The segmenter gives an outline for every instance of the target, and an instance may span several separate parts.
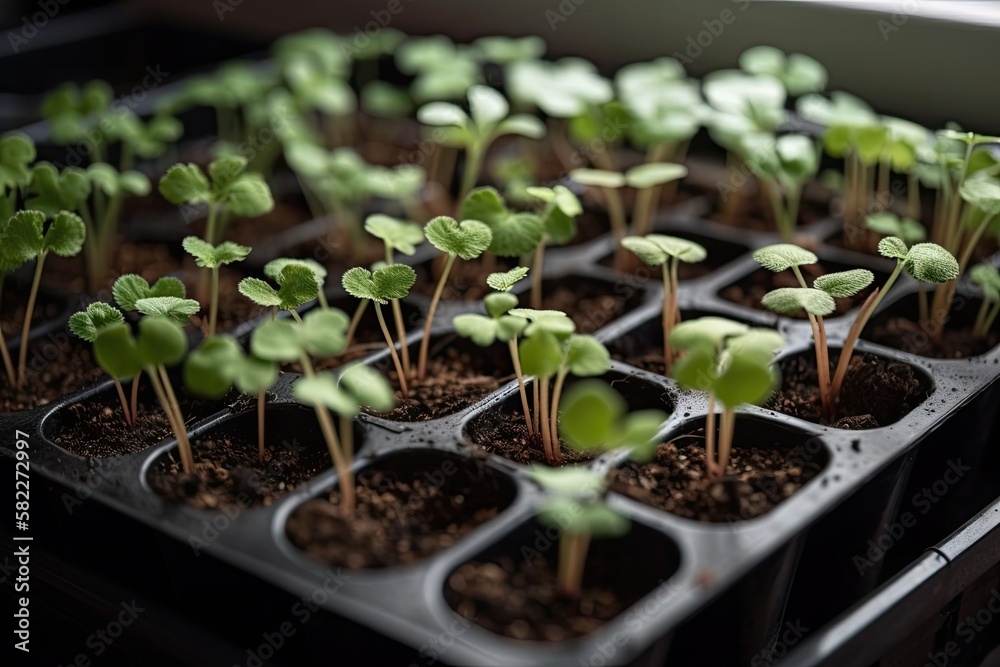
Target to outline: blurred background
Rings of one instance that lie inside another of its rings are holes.
[[[62,81],[100,76],[122,85],[141,79],[146,67],[158,65],[173,78],[225,58],[259,51],[281,34],[313,26],[325,26],[363,38],[364,32],[388,25],[413,34],[444,33],[460,42],[488,34],[539,35],[548,42],[550,56],[583,55],[610,69],[626,62],[673,54],[695,75],[736,64],[739,53],[751,46],[764,43],[817,58],[830,70],[830,90],[846,90],[862,97],[882,113],[910,118],[935,128],[950,120],[982,133],[1000,133],[1000,74],[996,67],[1000,53],[1000,0],[615,0],[508,0],[504,3],[449,0],[370,0],[336,3],[325,0],[153,0],[4,0],[0,5],[0,26],[6,26],[0,45],[0,89],[5,127],[11,127],[12,116],[30,117],[30,102],[10,95],[34,95]],[[73,42],[77,48],[55,48]]]

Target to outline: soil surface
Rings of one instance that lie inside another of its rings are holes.
[[[492,410],[478,416],[468,424],[467,431],[472,441],[478,446],[489,452],[518,463],[547,463],[544,454],[544,446],[540,434],[536,433],[529,435],[522,410],[511,412]],[[562,464],[572,464],[585,462],[593,459],[597,454],[583,453],[561,445]],[[520,404],[519,396],[514,398]],[[531,396],[529,387],[529,402]]]
[[[820,472],[820,465],[795,456],[787,445],[776,444],[740,447],[740,428],[737,424],[734,444],[726,476],[719,482],[711,482],[706,475],[704,430],[681,436],[659,446],[655,460],[645,464],[629,463],[611,473],[611,489],[645,504],[687,518],[705,522],[721,522],[750,519],[765,514],[797,491]]]
[[[495,562],[471,562],[463,565],[450,575],[445,592],[447,601],[460,615],[497,634],[523,640],[560,641],[589,634],[623,612],[634,600],[621,600],[613,587],[586,581],[578,599],[569,599],[557,592],[555,568],[543,554],[530,559],[502,556]],[[594,559],[588,557],[587,570],[595,568]]]
[[[576,323],[577,333],[586,334],[594,332],[640,305],[643,294],[636,287],[626,284],[617,284],[583,277],[568,277],[543,283],[542,309],[557,310],[564,312]],[[524,296],[522,302],[528,299]]]
[[[0,301],[0,328],[7,343],[11,343],[13,338],[20,336],[24,321],[27,305],[27,299],[30,289],[30,285],[16,285],[9,279],[4,281],[2,297]],[[63,298],[55,298],[44,291],[39,291],[32,317],[32,328],[44,322],[58,317],[66,312],[68,305]]]
[[[83,343],[67,332],[60,330],[31,342],[28,350],[26,379],[22,387],[15,389],[4,380],[0,384],[0,413],[27,410],[48,404],[70,393],[94,384],[105,375],[93,360],[90,345]],[[16,350],[11,350],[13,361],[17,364]]]
[[[871,330],[862,336],[866,339],[890,347],[926,357],[941,359],[962,359],[982,355],[1000,344],[1000,332],[996,325],[984,339],[973,336],[971,326],[960,327],[946,326],[939,341],[933,341],[924,331],[919,324],[906,317],[891,317],[884,321],[875,323]]]
[[[176,448],[159,458],[149,474],[149,482],[152,489],[172,503],[183,503],[199,509],[211,510],[229,506],[267,506],[331,466],[330,456],[325,447],[317,443],[310,447],[285,443],[266,442],[265,462],[259,461],[256,435],[204,438],[191,441],[195,464],[194,473],[184,474]]]
[[[871,429],[893,424],[914,409],[927,397],[929,389],[925,380],[908,364],[869,355],[855,354],[852,358],[842,386],[834,420],[829,422],[823,418],[819,394],[815,358],[812,354],[800,354],[781,361],[782,389],[772,396],[765,407],[784,414],[843,429]],[[839,353],[831,351],[831,376],[839,359]]]
[[[291,514],[286,525],[286,533],[291,542],[318,561],[351,569],[390,567],[417,562],[452,546],[478,526],[494,518],[509,502],[506,491],[498,484],[499,477],[479,461],[460,461],[447,458],[436,466],[408,466],[390,463],[364,471],[357,478],[357,506],[353,517],[343,511],[339,488],[305,503]]]
[[[80,456],[98,458],[109,458],[142,451],[170,436],[172,432],[168,421],[162,410],[153,405],[139,405],[139,416],[134,427],[126,424],[120,405],[110,406],[98,401],[86,401],[68,406],[61,411],[59,433],[54,440],[56,444]],[[126,396],[130,390],[125,386]]]
[[[778,288],[801,287],[791,270],[775,273],[763,268],[759,268],[739,282],[724,288],[719,294],[722,298],[755,310],[771,312],[761,305],[761,300],[766,293]],[[875,287],[883,283],[877,275],[873,283],[852,297],[835,299],[836,307],[829,317],[840,316],[861,305]],[[839,268],[825,270],[820,263],[799,267],[808,285],[817,277],[827,273],[843,270]],[[791,317],[804,320],[808,318],[803,311]]]

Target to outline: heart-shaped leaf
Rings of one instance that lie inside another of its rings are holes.
[[[425,227],[425,235],[427,239],[434,247],[443,252],[468,260],[478,257],[489,248],[493,237],[490,227],[484,223],[476,220],[463,220],[460,224],[453,218],[446,216],[438,216],[427,223]]]

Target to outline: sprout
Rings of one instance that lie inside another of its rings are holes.
[[[33,173],[30,164],[36,159],[36,149],[34,143],[29,137],[18,134],[11,134],[0,138],[0,220],[7,221],[14,212],[16,207],[18,195],[24,191],[31,182]]]
[[[47,229],[45,225],[46,215],[38,211],[21,211],[16,213],[7,221],[3,236],[4,246],[2,253],[5,259],[0,262],[0,274],[4,273],[4,264],[16,266],[32,260],[36,260],[34,275],[26,307],[20,342],[16,386],[21,387],[25,381],[29,334],[46,258],[51,252],[61,257],[73,257],[81,251],[86,237],[86,227],[80,217],[67,211],[61,211],[55,214]]]
[[[398,46],[395,53],[396,64],[402,72],[416,77],[410,89],[413,98],[420,102],[435,100],[459,100],[476,83],[479,73],[478,65],[473,58],[474,54],[473,50],[457,46],[448,38],[442,35],[409,38]]]
[[[137,171],[126,171],[120,172],[107,163],[92,163],[87,170],[87,176],[91,183],[90,193],[93,201],[92,211],[85,201],[80,203],[79,210],[88,227],[88,242],[85,247],[91,288],[96,290],[103,281],[114,253],[119,231],[122,205],[126,197],[144,197],[151,192],[150,180],[143,174]]]
[[[798,96],[803,94],[820,92],[825,88],[827,81],[827,70],[816,60],[803,54],[786,54],[774,47],[762,45],[747,49],[740,57],[739,61],[741,69],[749,74],[772,76],[781,82],[790,96]]]
[[[474,259],[487,250],[492,242],[492,232],[488,224],[475,220],[464,220],[460,223],[454,219],[446,216],[438,216],[427,223],[424,230],[427,240],[436,248],[448,256],[429,306],[419,353],[417,378],[421,380],[425,378],[431,330],[434,316],[447,282],[448,277],[457,258],[468,260]]]
[[[680,312],[678,304],[678,290],[679,286],[678,269],[680,262],[699,262],[704,260],[707,255],[705,248],[699,244],[677,237],[655,234],[650,234],[644,237],[632,236],[622,239],[622,245],[634,253],[649,266],[660,267],[664,291],[662,322],[664,341],[664,356],[665,372],[669,374],[673,356],[670,343],[670,334],[675,324],[680,321]]]
[[[194,257],[196,264],[200,267],[210,269],[211,282],[209,323],[207,336],[211,338],[215,335],[217,326],[219,293],[219,267],[244,260],[251,253],[251,248],[227,241],[215,246],[208,242],[193,236],[185,237],[182,244],[185,251]]]
[[[762,404],[778,384],[777,369],[772,362],[774,352],[784,344],[783,336],[772,330],[747,327],[739,323],[716,317],[705,317],[680,323],[672,332],[671,344],[684,352],[673,368],[673,377],[682,388],[708,392],[708,409],[705,432],[706,438],[706,464],[709,477],[717,481],[725,475],[732,448],[735,423],[735,408],[742,404]],[[718,435],[718,457],[715,451],[716,431],[715,400],[722,402],[723,408]]]
[[[561,465],[558,429],[558,417],[561,394],[566,378],[571,374],[578,377],[590,377],[604,374],[610,367],[610,356],[605,346],[591,336],[573,334],[576,325],[565,314],[558,311],[537,311],[529,309],[511,309],[510,315],[527,319],[530,323],[524,330],[525,339],[520,343],[518,351],[524,374],[536,376],[534,387],[536,397],[533,428],[541,434],[546,461],[551,465]],[[550,383],[555,376],[555,384]]]
[[[628,170],[625,175],[627,184],[638,191],[633,209],[632,224],[632,229],[635,234],[642,235],[647,234],[652,229],[652,220],[659,194],[659,188],[665,184],[678,181],[686,176],[688,171],[684,165],[662,162],[647,162]]]
[[[973,327],[973,334],[979,338],[986,338],[1000,311],[1000,274],[996,267],[984,263],[976,266],[968,273],[972,283],[980,287],[983,294],[983,301]]]
[[[407,379],[411,370],[408,366],[404,367],[396,352],[396,348],[380,307],[392,301],[396,303],[408,294],[416,280],[416,275],[411,266],[400,264],[390,264],[372,271],[359,267],[350,269],[343,275],[342,282],[344,289],[354,297],[374,302],[379,323],[388,346],[396,369],[401,391],[404,398],[408,395]],[[404,334],[402,345],[406,350]],[[401,322],[401,316],[397,323]]]
[[[391,386],[381,375],[364,366],[354,366],[335,376],[330,373],[316,373],[311,359],[335,356],[342,353],[346,346],[346,332],[348,317],[341,311],[333,308],[309,312],[300,321],[272,320],[257,328],[251,336],[250,352],[259,359],[281,364],[296,361],[301,364],[305,376],[296,382],[293,392],[300,401],[313,407],[339,478],[343,506],[346,513],[353,514],[356,502],[355,483],[352,466],[354,452],[352,419],[363,405],[382,411],[391,409],[395,402]],[[340,415],[340,437],[331,418],[330,409]]]
[[[159,190],[167,200],[176,205],[187,205],[208,204],[208,218],[205,235],[205,242],[215,245],[223,235],[229,216],[256,217],[273,210],[274,202],[270,189],[260,174],[247,171],[247,159],[236,156],[219,157],[208,166],[208,178],[196,164],[177,164],[171,167],[159,182]]]
[[[509,115],[509,104],[500,92],[488,87],[477,85],[470,88],[468,94],[470,112],[466,113],[462,108],[448,102],[433,102],[418,109],[417,116],[422,124],[451,128],[450,138],[453,143],[464,148],[466,152],[464,171],[458,197],[459,201],[464,200],[467,194],[475,185],[487,151],[495,139],[502,135],[513,134],[538,139],[545,135],[545,127],[536,117],[522,114]]]
[[[88,342],[93,343],[104,328],[115,325],[124,325],[124,317],[121,311],[106,303],[100,302],[94,302],[89,305],[85,311],[77,312],[70,317],[69,324],[70,330],[80,338]],[[116,375],[111,375],[117,391],[126,424],[130,427],[134,425],[137,418],[134,408],[130,410],[120,378]]]
[[[166,368],[177,365],[183,360],[188,348],[188,340],[180,325],[169,317],[147,316],[140,319],[138,327],[139,334],[136,338],[125,323],[114,323],[99,329],[94,340],[94,356],[101,368],[113,377],[134,377],[144,370],[150,379],[156,395],[177,440],[184,472],[188,474],[193,472],[193,456],[185,425],[185,420]]]
[[[819,164],[819,156],[812,140],[804,135],[784,135],[777,138],[761,134],[748,134],[743,139],[740,147],[744,161],[759,180],[769,199],[780,236],[786,242],[792,242],[797,221],[802,189],[806,182],[815,177]]]
[[[815,254],[792,244],[776,244],[756,250],[752,258],[761,265],[775,273],[791,269],[801,287],[793,288],[780,288],[772,291],[762,297],[761,304],[779,315],[793,315],[801,311],[806,313],[812,329],[821,402],[823,413],[829,420],[833,418],[839,392],[833,391],[829,374],[829,354],[826,330],[823,317],[832,314],[836,308],[835,298],[852,297],[874,281],[874,276],[869,270],[857,269],[823,275],[816,278],[811,287],[807,284],[799,266],[817,264],[818,259]]]
[[[573,192],[563,185],[557,185],[553,188],[539,187],[527,187],[527,194],[544,202],[545,206],[541,214],[541,219],[544,233],[540,242],[536,247],[533,263],[533,272],[530,300],[532,308],[540,309],[542,304],[542,288],[541,284],[543,275],[544,251],[547,244],[563,244],[569,242],[576,234],[577,228],[575,218],[583,212],[582,204]]]
[[[502,198],[494,187],[480,187],[471,191],[462,203],[460,214],[463,219],[480,221],[490,228],[492,236],[488,251],[499,257],[518,257],[530,254],[537,248],[542,239],[544,231],[542,219],[536,214],[513,211],[507,208]]]
[[[518,337],[528,325],[528,321],[522,317],[510,315],[509,311],[517,307],[519,298],[509,293],[516,283],[525,277],[529,271],[526,267],[518,267],[506,273],[495,273],[488,276],[487,284],[497,291],[484,297],[484,306],[489,316],[474,314],[461,314],[453,318],[453,326],[459,335],[468,338],[481,347],[488,347],[498,340],[507,343],[518,384],[528,435],[534,434],[534,430],[518,350]]]
[[[870,215],[865,218],[865,225],[871,230],[881,235],[899,237],[908,246],[924,241],[926,237],[926,231],[920,223],[910,217],[902,217],[887,211]]]

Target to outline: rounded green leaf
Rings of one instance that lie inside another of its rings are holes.
[[[656,245],[667,255],[688,263],[694,263],[702,261],[707,257],[707,252],[705,248],[699,244],[680,237],[657,234],[649,234],[645,238]]]
[[[774,375],[769,364],[749,355],[731,356],[715,383],[713,389],[718,400],[724,405],[731,408],[744,404],[759,404],[765,401],[773,389],[774,383]]]
[[[159,191],[170,202],[176,205],[187,203],[194,204],[208,202],[212,196],[208,180],[197,165],[190,163],[188,164],[177,164],[169,168],[167,172],[161,179],[159,183]]]
[[[794,266],[810,265],[818,262],[818,257],[813,253],[793,244],[781,243],[762,248],[754,252],[753,259],[762,266],[773,272],[778,272],[786,270]]]
[[[369,366],[362,364],[355,364],[344,371],[339,378],[340,386],[344,389],[361,405],[377,411],[383,412],[393,409],[396,405],[395,390],[385,376]]]
[[[585,450],[603,449],[609,447],[619,436],[620,421],[627,411],[627,405],[621,395],[604,382],[599,380],[586,380],[573,385],[564,393],[559,406],[559,432],[566,442],[576,449]]]
[[[854,269],[845,271],[827,274],[816,278],[813,282],[813,286],[835,298],[844,298],[853,296],[869,285],[874,281],[874,274],[870,271],[863,269]]]
[[[565,365],[574,376],[583,377],[602,375],[610,369],[610,355],[606,347],[595,338],[591,336],[574,334],[569,337],[566,347]]]
[[[539,377],[550,377],[558,372],[562,359],[562,350],[558,340],[555,335],[543,330],[532,333],[520,343],[518,348],[523,374]]]
[[[813,315],[822,316],[828,315],[836,309],[836,303],[831,295],[819,289],[798,287],[796,288],[779,288],[764,295],[761,300],[761,304],[766,308],[780,315],[793,315],[801,310]]]
[[[481,347],[488,347],[497,340],[498,320],[478,314],[461,314],[454,317],[452,323],[456,333],[463,337],[468,338]]]
[[[461,126],[469,120],[468,115],[457,105],[445,102],[432,102],[419,108],[417,112],[417,119],[422,123],[426,125],[441,126]]]
[[[325,407],[337,414],[352,417],[357,415],[360,411],[358,402],[348,392],[341,388],[332,373],[322,372],[313,376],[303,377],[297,380],[293,386],[293,396],[304,405]]]
[[[278,369],[277,364],[250,356],[243,356],[233,368],[233,381],[238,390],[242,393],[250,395],[258,394],[272,386],[278,378]]]
[[[569,466],[557,468],[536,464],[529,468],[528,475],[543,488],[553,493],[571,497],[583,497],[589,495],[595,496],[603,492],[606,485],[604,476],[588,468],[581,466]]]
[[[635,254],[641,260],[646,264],[652,266],[660,266],[666,263],[669,257],[665,251],[657,244],[643,237],[632,236],[628,236],[621,239],[621,245]]]
[[[920,243],[912,246],[903,261],[905,270],[913,277],[922,281],[936,283],[944,283],[959,277],[959,265],[954,256],[941,246],[933,243]]]
[[[144,366],[158,365],[173,366],[182,360],[188,348],[188,340],[182,328],[177,322],[169,318],[155,315],[142,318],[139,323],[138,352]]]
[[[479,127],[496,124],[507,116],[509,112],[509,104],[502,94],[491,87],[476,84],[469,89],[468,96],[471,117]]]
[[[305,352],[299,340],[298,330],[296,326],[290,322],[279,320],[273,320],[265,323],[255,329],[251,336],[250,349],[253,356],[268,361],[283,363],[295,361],[301,358]]]
[[[625,175],[627,185],[637,189],[644,189],[681,179],[687,176],[688,170],[684,165],[669,163],[647,163],[629,169]]]
[[[365,231],[380,239],[389,247],[406,255],[413,255],[417,246],[425,240],[423,230],[418,224],[404,221],[382,214],[374,214],[367,217],[365,221]]]
[[[245,173],[226,188],[226,192],[222,202],[230,212],[237,216],[244,217],[254,217],[262,215],[274,209],[274,200],[269,187],[260,174],[252,173]]]
[[[463,220],[460,224],[453,218],[446,216],[438,216],[427,223],[424,234],[434,247],[443,252],[457,256],[465,260],[473,259],[479,256],[489,247],[492,240],[492,231],[485,223],[475,220]]]
[[[1000,301],[1000,271],[995,267],[989,264],[983,263],[972,268],[969,272],[969,277],[972,283],[980,287],[983,292],[984,299],[991,302],[996,302]]]
[[[920,223],[910,218],[901,218],[895,214],[887,211],[869,215],[865,219],[865,223],[868,228],[880,234],[900,237],[907,246],[923,241],[926,237],[926,230]]]
[[[507,313],[518,305],[518,299],[515,295],[504,292],[499,292],[487,295],[484,300],[484,305],[487,311],[492,318],[498,318]]]
[[[169,297],[150,297],[136,301],[135,306],[137,311],[145,315],[163,317],[168,318],[181,325],[187,324],[190,317],[200,311],[201,307],[198,301],[190,299],[185,299]]]
[[[191,393],[205,398],[214,399],[222,398],[232,388],[234,368],[241,361],[242,351],[235,339],[228,336],[217,336],[206,340],[188,356],[184,364],[183,377],[185,386]]]
[[[518,282],[527,276],[529,269],[528,267],[519,266],[507,272],[490,274],[487,278],[487,285],[498,292],[509,292],[514,286]],[[517,300],[514,296],[514,303],[516,306]]]
[[[962,198],[977,208],[991,215],[1000,215],[1000,180],[993,178],[982,172],[978,172],[965,180],[959,188],[959,192]]]
[[[70,330],[76,335],[85,341],[94,342],[100,329],[117,324],[124,324],[124,316],[119,310],[103,302],[94,302],[89,305],[85,311],[73,314],[69,321]]]
[[[901,260],[906,258],[908,251],[906,244],[899,237],[889,236],[880,240],[877,247],[879,253],[885,257]]]
[[[305,316],[298,328],[298,333],[301,346],[312,357],[321,358],[334,356],[343,352],[346,346],[346,333],[350,320],[344,312],[334,308],[312,310]]]
[[[380,304],[385,304],[392,299],[400,299],[406,296],[416,280],[416,274],[411,267],[401,264],[395,264],[378,267],[374,272],[358,267],[349,270],[342,276],[342,284],[345,290],[354,297],[362,299],[370,299]]]
[[[143,361],[136,342],[128,326],[122,323],[110,325],[101,329],[97,334],[94,341],[94,355],[98,365],[110,375],[120,379],[134,376],[143,369]]]
[[[570,177],[574,180],[583,185],[604,188],[619,188],[625,186],[626,182],[626,177],[622,174],[604,170],[585,168],[574,169],[570,173]]]
[[[681,322],[675,326],[671,333],[670,341],[672,346],[681,349],[689,349],[707,345],[713,348],[720,348],[727,338],[745,333],[750,328],[746,325],[726,318],[711,316],[706,316]]]

